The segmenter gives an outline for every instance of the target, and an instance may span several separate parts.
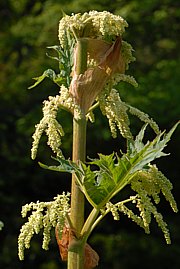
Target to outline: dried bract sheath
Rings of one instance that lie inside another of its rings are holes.
[[[78,54],[78,42],[75,49],[74,56],[74,68],[72,80],[70,87],[70,92],[73,97],[75,101],[80,107],[85,114],[86,114],[98,95],[103,89],[106,82],[113,74],[118,73],[125,73],[125,62],[123,59],[121,51],[121,39],[119,36],[114,43],[110,44],[102,40],[97,40],[86,38],[87,46],[87,53],[90,59],[94,60],[96,66],[88,68],[83,74],[77,74],[77,64],[76,66]]]
[[[60,240],[58,233],[58,228],[57,226],[55,230],[57,242],[59,247],[60,254],[62,261],[67,261],[68,257],[68,250],[71,243],[75,238],[75,236],[72,230],[66,226],[65,226],[63,230],[62,236]],[[85,254],[84,265],[84,269],[91,269],[95,268],[98,264],[99,260],[99,257],[97,253],[92,249],[90,245],[86,243],[85,245],[84,256]]]

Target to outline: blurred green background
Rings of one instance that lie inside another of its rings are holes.
[[[45,143],[46,139],[42,140],[37,160],[33,161],[30,159],[31,137],[34,130],[34,126],[41,118],[42,101],[49,95],[55,95],[58,91],[58,87],[47,80],[37,88],[30,90],[26,90],[33,83],[32,78],[41,75],[45,69],[50,68],[57,70],[57,64],[44,55],[49,51],[45,47],[58,44],[58,23],[61,17],[61,8],[68,14],[93,10],[101,11],[106,10],[122,16],[128,21],[129,26],[124,37],[135,49],[136,62],[130,65],[129,74],[134,75],[140,85],[137,89],[122,83],[120,90],[122,99],[148,113],[159,123],[160,128],[169,130],[179,118],[180,112],[180,93],[179,89],[180,81],[180,49],[178,36],[180,31],[180,5],[178,0],[86,0],[0,0],[0,159],[0,218],[4,223],[4,227],[0,234],[0,268],[9,269],[28,269],[32,268],[41,269],[50,269],[67,268],[60,260],[55,238],[52,239],[48,253],[41,249],[41,235],[35,236],[32,242],[30,251],[26,251],[24,262],[18,261],[17,252],[17,239],[20,228],[23,222],[20,214],[21,206],[32,201],[42,200],[49,201],[58,193],[70,189],[70,181],[67,175],[43,170],[37,165],[38,160],[49,162],[51,154]],[[160,231],[153,221],[151,235],[145,235],[143,231],[124,216],[119,222],[114,222],[111,216],[107,217],[96,230],[90,238],[90,242],[100,256],[99,269],[133,269],[138,268],[149,269],[153,267],[159,269],[180,268],[180,216],[171,212],[170,206],[162,199],[160,209],[169,225],[172,237],[172,245],[167,246]],[[123,141],[121,137],[115,140],[111,138],[106,120],[97,111],[95,125],[89,124],[88,129],[87,154],[94,158],[97,152],[108,153],[119,150]],[[159,168],[172,182],[174,186],[174,196],[180,206],[180,182],[178,177],[179,163],[179,137],[180,133],[178,128],[165,152],[171,152],[171,155],[158,161]],[[66,133],[63,143],[63,148],[66,155],[71,157],[71,117],[65,113],[61,113],[60,119]],[[142,124],[132,117],[132,124],[133,134],[137,133]]]

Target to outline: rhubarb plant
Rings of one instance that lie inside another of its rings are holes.
[[[34,88],[46,78],[51,79],[60,89],[58,95],[50,96],[43,104],[43,117],[34,129],[31,157],[36,158],[41,136],[45,133],[48,139],[47,144],[51,148],[56,165],[51,166],[39,162],[40,167],[54,171],[72,173],[71,188],[70,193],[57,194],[53,201],[47,202],[41,202],[26,204],[22,209],[22,217],[26,217],[28,212],[32,212],[27,222],[22,226],[18,240],[20,261],[24,259],[24,249],[30,247],[30,242],[34,234],[43,229],[43,248],[48,249],[51,229],[54,229],[62,260],[67,262],[67,269],[95,268],[100,260],[98,255],[87,242],[90,235],[98,224],[110,212],[115,220],[119,220],[122,213],[140,226],[146,233],[150,233],[151,218],[154,217],[164,235],[167,245],[171,243],[169,230],[166,223],[157,207],[162,196],[168,201],[174,212],[178,211],[176,203],[172,193],[172,184],[157,167],[154,162],[158,158],[169,155],[163,152],[178,124],[177,122],[168,133],[160,131],[157,123],[146,114],[137,108],[133,107],[121,99],[119,89],[122,81],[129,83],[137,88],[137,83],[134,78],[126,73],[131,62],[135,60],[132,47],[123,38],[124,31],[128,24],[122,17],[106,12],[91,11],[83,14],[64,15],[59,24],[59,45],[48,47],[57,53],[57,57],[48,55],[52,59],[57,61],[59,66],[59,73],[49,69],[36,79],[35,83],[29,88]],[[99,108],[108,121],[111,133],[114,138],[120,133],[127,142],[127,149],[122,153],[120,144],[118,151],[108,155],[97,153],[97,159],[86,158],[86,137],[89,133],[87,129],[87,121],[95,122],[94,111]],[[62,109],[72,114],[73,122],[73,137],[72,158],[66,159],[61,149],[62,136],[65,136],[63,128],[57,116]],[[129,114],[136,116],[143,122],[142,128],[134,138],[130,126]],[[145,135],[149,126],[154,130],[155,135],[153,141],[146,141]],[[121,192],[128,185],[132,191],[131,196],[121,200]],[[84,217],[85,203],[90,203],[92,210],[88,217]]]

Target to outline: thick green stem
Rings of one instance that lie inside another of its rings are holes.
[[[81,240],[77,239],[72,239],[69,246],[68,255],[68,269],[83,269],[84,267],[84,245]]]
[[[76,65],[76,69],[75,71],[77,75],[82,74],[86,71],[87,67],[87,41],[84,39],[79,39],[77,42],[77,50]]]
[[[80,189],[80,188],[77,182],[75,174],[72,175],[71,199],[71,220],[75,235],[77,240],[75,245],[72,241],[70,244],[68,254],[68,269],[84,269],[84,245],[81,240],[80,236],[81,232],[84,222],[84,196]],[[82,113],[81,119],[77,119],[76,115],[74,115],[73,124],[73,156],[72,158],[74,162],[78,162],[79,160],[84,162],[86,155],[86,116]],[[76,71],[77,75],[82,74],[86,71],[87,67],[87,49],[85,41],[78,40],[77,44]]]
[[[75,174],[73,174],[72,179],[71,200],[71,221],[74,228],[77,236],[79,236],[84,222],[84,196],[80,189],[79,185],[77,183]],[[86,118],[84,118],[79,120],[73,119],[73,161],[76,162],[80,160],[84,162],[85,161],[86,143]]]

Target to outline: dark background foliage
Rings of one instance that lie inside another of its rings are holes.
[[[41,250],[41,235],[34,237],[30,250],[26,251],[25,262],[18,261],[17,252],[17,239],[20,227],[23,223],[20,213],[22,205],[31,201],[43,200],[47,201],[52,199],[56,194],[70,189],[70,181],[68,175],[49,172],[42,169],[37,164],[38,160],[49,162],[51,153],[45,144],[46,140],[42,140],[37,160],[33,162],[30,158],[31,138],[35,126],[42,116],[41,103],[49,95],[55,95],[58,91],[57,87],[47,80],[37,88],[33,90],[26,90],[33,83],[31,78],[42,74],[45,69],[50,68],[58,69],[55,63],[46,56],[47,46],[58,44],[58,23],[62,15],[61,8],[68,14],[93,10],[103,11],[108,10],[125,18],[130,23],[124,38],[134,46],[137,61],[130,65],[129,74],[133,74],[139,84],[138,88],[122,84],[120,91],[122,99],[148,113],[159,123],[161,129],[170,129],[178,119],[180,112],[180,92],[178,88],[180,84],[179,47],[178,35],[179,31],[179,0],[173,0],[114,0],[35,0],[0,0],[0,7],[0,155],[1,159],[0,180],[0,218],[4,223],[4,227],[0,234],[0,268],[11,269],[31,268],[44,269],[66,268],[59,258],[57,245],[54,236],[51,242],[49,252]],[[167,246],[157,226],[153,222],[151,235],[145,235],[142,230],[123,216],[119,222],[114,222],[111,216],[107,217],[97,229],[90,239],[91,243],[100,255],[100,263],[98,268],[126,269],[137,268],[149,269],[153,267],[161,269],[171,268],[175,269],[180,268],[180,215],[172,213],[168,204],[162,199],[160,209],[169,225],[172,236],[172,246]],[[87,152],[89,156],[95,157],[97,152],[108,153],[119,150],[124,143],[121,137],[115,140],[111,138],[106,120],[97,111],[95,125],[89,124],[88,131]],[[178,179],[179,161],[179,130],[177,130],[165,152],[171,152],[171,155],[158,161],[158,165],[165,175],[170,178],[174,186],[174,195],[179,205],[180,184]],[[71,117],[62,112],[60,119],[66,133],[63,143],[63,148],[67,156],[71,156]],[[132,128],[135,135],[140,127],[140,122],[132,118]]]

